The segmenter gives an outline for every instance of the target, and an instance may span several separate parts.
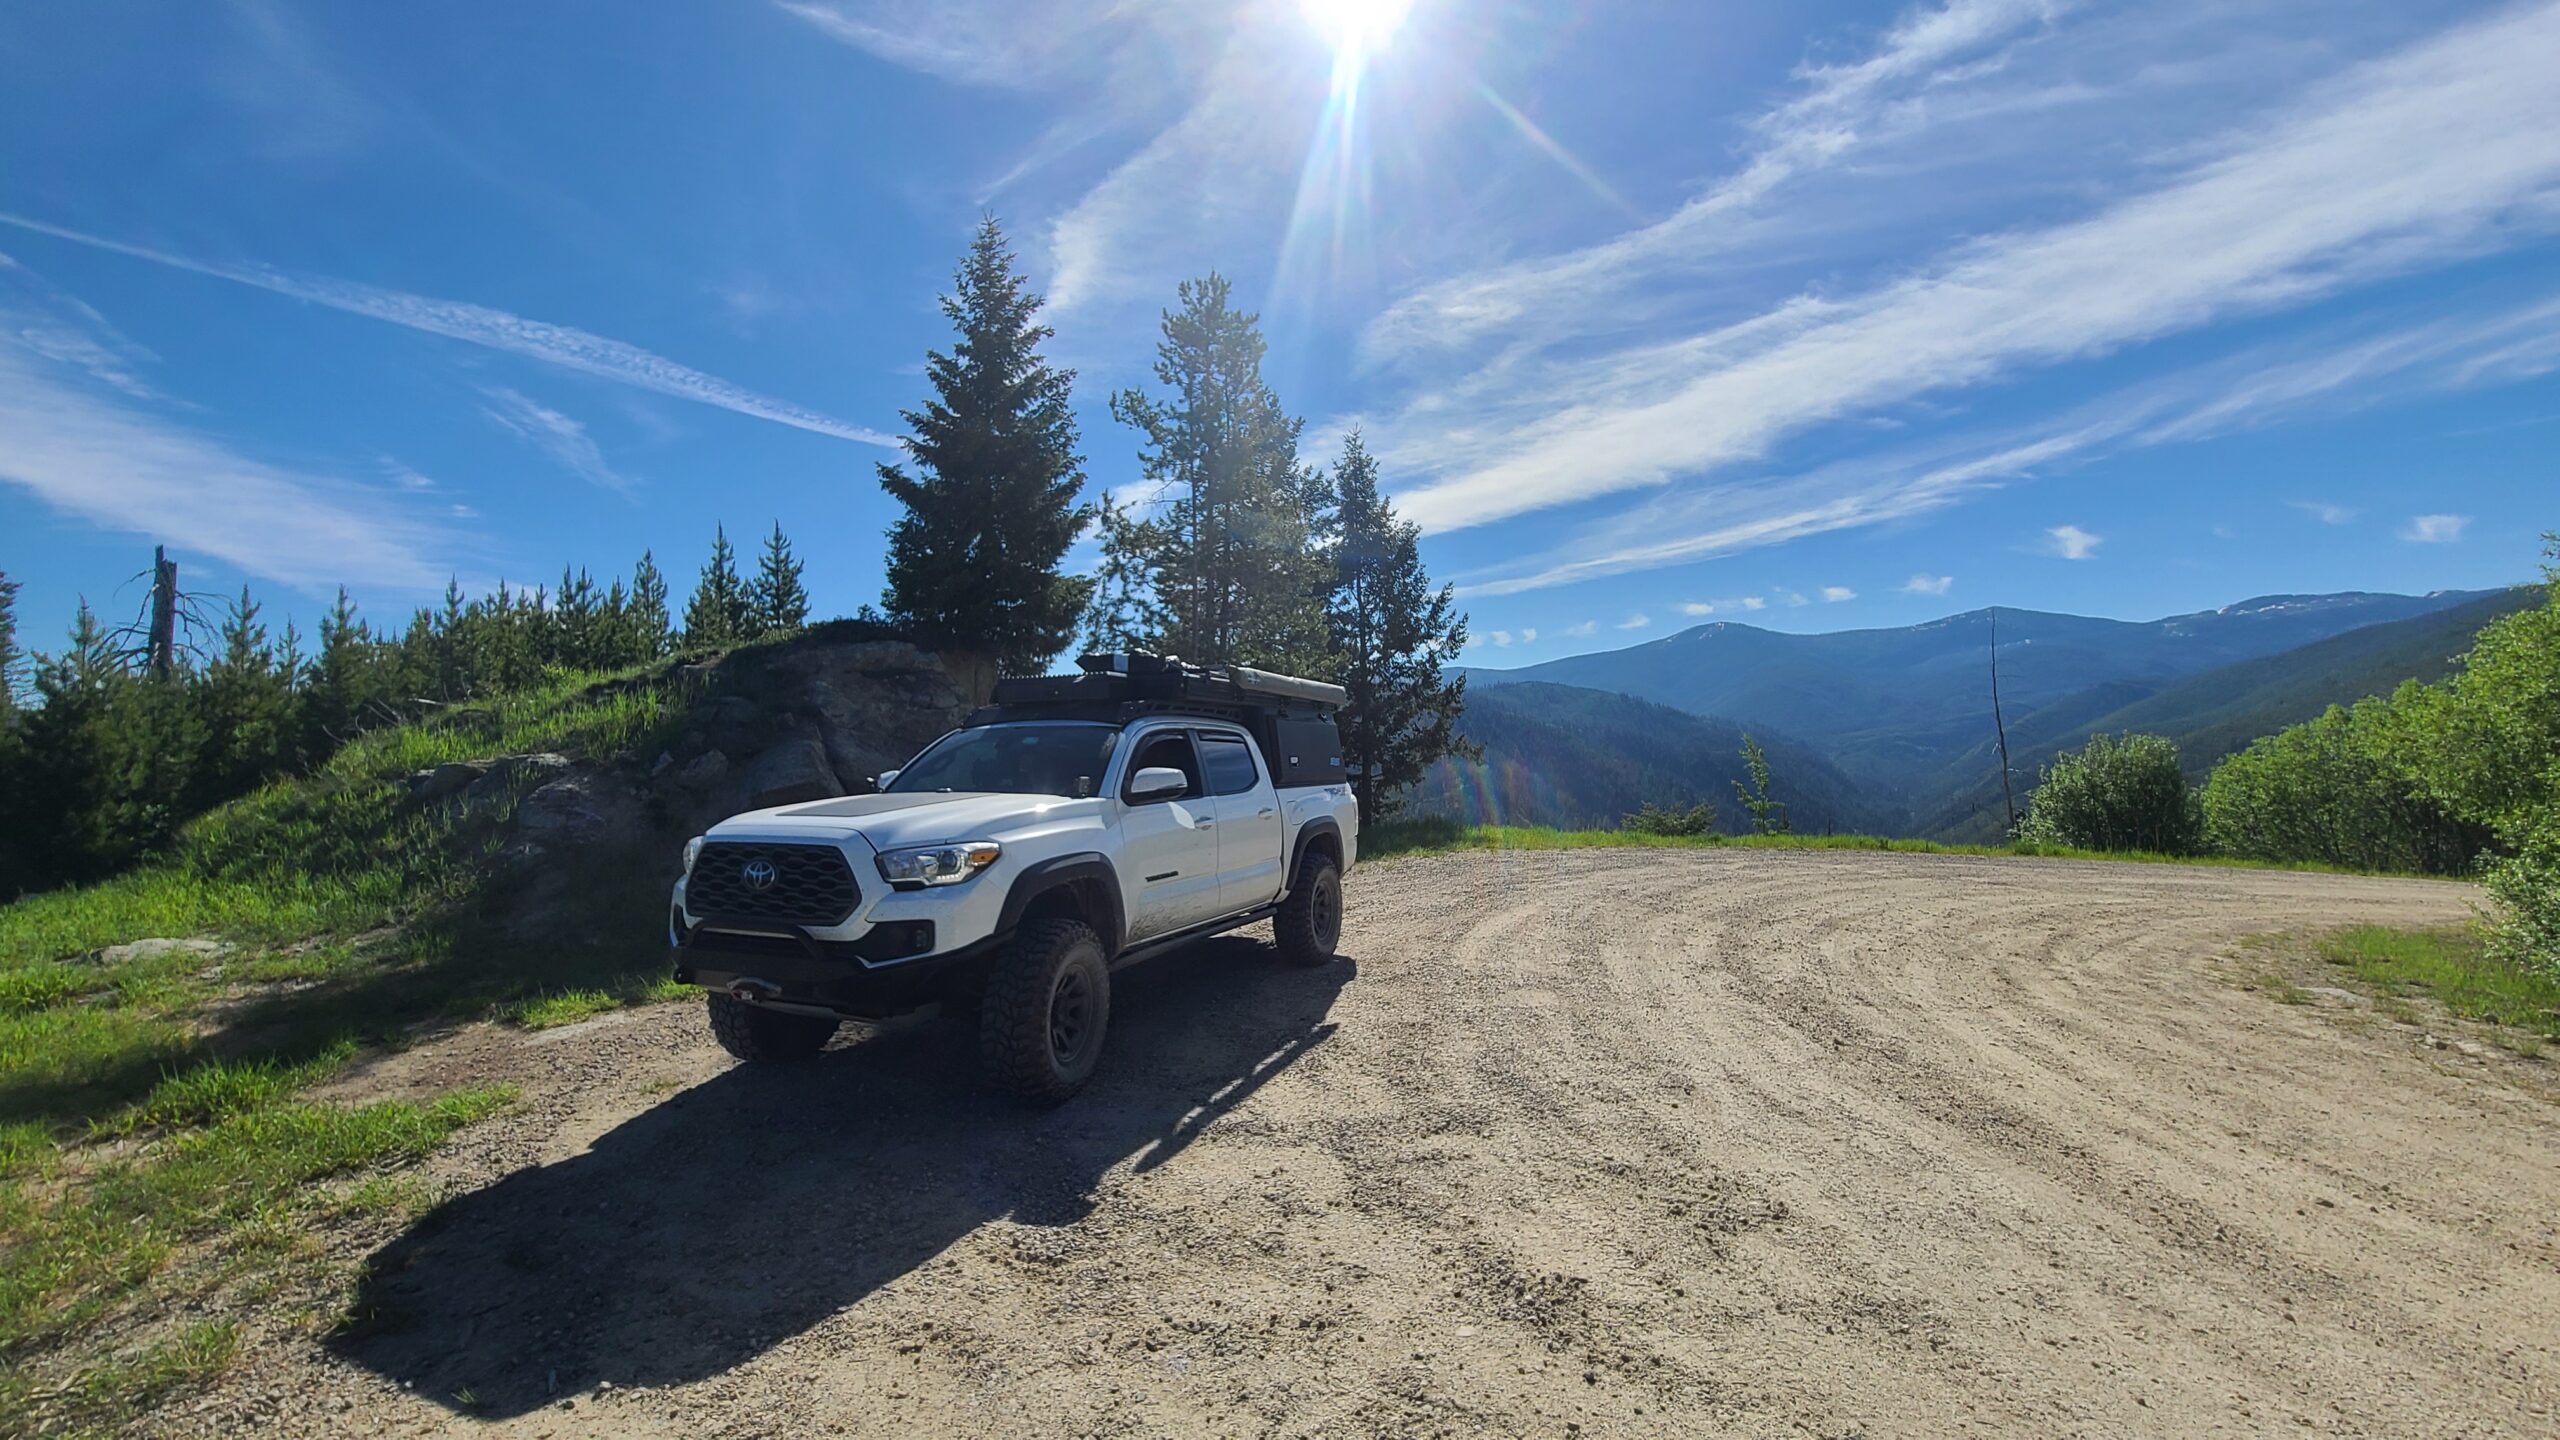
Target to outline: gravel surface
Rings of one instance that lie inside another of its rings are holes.
[[[274,1326],[217,1392],[158,1421],[171,1434],[902,1435],[2363,1435],[2560,1435],[2560,1117],[2519,1062],[2432,1049],[2401,1027],[2248,993],[2226,982],[2237,940],[2253,932],[2356,922],[2447,923],[2476,903],[2468,887],[2232,870],[1834,852],[1592,851],[1458,855],[1364,866],[1350,881],[1344,963],[1294,972],[1242,937],[1122,973],[1104,1075],[1069,1107],[1031,1116],[973,1091],[968,1032],[924,1023],[857,1040],[795,1068],[736,1069],[710,1043],[698,1006],[668,1005],[531,1036],[481,1026],[384,1060],[339,1088],[370,1095],[513,1077],[527,1103],[463,1135],[428,1168],[451,1198],[414,1226],[349,1242],[372,1266],[369,1334],[320,1343]]]

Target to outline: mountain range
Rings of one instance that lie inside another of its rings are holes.
[[[2013,782],[2021,805],[2044,763],[2095,733],[2134,730],[2169,735],[2193,774],[2258,737],[2342,703],[2443,674],[2481,623],[2539,600],[2538,589],[2506,591],[2262,596],[2217,609],[2141,623],[1996,607],[1912,626],[1798,635],[1730,622],[1708,623],[1644,644],[1502,671],[1470,667],[1466,732],[1486,747],[1482,765],[1437,767],[1416,799],[1424,810],[1483,818],[1494,808],[1518,823],[1602,823],[1646,800],[1713,799],[1732,812],[1730,785],[1746,729],[1769,749],[1780,795],[1801,806],[1799,829],[1831,826],[1974,840],[1996,838],[2004,823],[1990,687],[1994,637]],[[1647,703],[1641,711],[1602,704],[1588,694]]]

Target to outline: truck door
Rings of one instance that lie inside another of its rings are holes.
[[[1275,899],[1283,882],[1283,826],[1275,790],[1257,761],[1253,746],[1239,733],[1205,729],[1197,732],[1204,775],[1217,816],[1222,911],[1232,914]]]
[[[1193,741],[1184,729],[1160,729],[1144,734],[1123,773],[1120,866],[1127,895],[1129,940],[1145,939],[1222,915],[1215,802],[1207,795]],[[1183,795],[1139,803],[1128,798],[1128,782],[1140,769],[1158,767],[1182,770],[1190,783]]]

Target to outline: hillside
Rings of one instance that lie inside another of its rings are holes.
[[[2540,588],[2520,587],[2481,595],[2448,609],[2361,628],[2270,656],[2241,661],[2148,693],[2122,685],[2100,686],[2009,721],[2012,767],[2021,802],[2044,766],[2096,733],[2155,733],[2175,741],[2190,777],[2201,780],[2218,761],[2264,736],[2318,715],[2331,706],[2391,692],[2408,679],[2431,682],[2449,673],[2480,627],[2503,615],[2542,603]],[[1939,839],[1972,844],[2000,838],[2002,828],[1995,747],[1986,740],[1948,764],[1945,774],[1956,783],[1921,791],[1914,832]],[[1962,776],[1986,777],[1968,785]]]
[[[1482,823],[1609,827],[1645,803],[1715,804],[1722,828],[1731,831],[1743,823],[1731,786],[1746,777],[1740,753],[1745,726],[1689,714],[1636,698],[1575,687],[1535,682],[1471,689],[1460,729],[1485,750],[1481,762],[1443,760],[1429,771],[1411,799],[1411,813]],[[1807,834],[1870,829],[1891,809],[1867,797],[1862,787],[1799,740],[1754,727],[1772,765],[1772,793],[1789,804],[1794,827]]]

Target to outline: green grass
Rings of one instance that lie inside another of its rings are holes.
[[[508,872],[494,862],[519,793],[468,809],[410,803],[407,776],[446,761],[542,750],[596,757],[649,752],[681,724],[690,697],[672,675],[574,682],[358,738],[308,777],[276,783],[191,821],[166,856],[106,882],[0,905],[0,1435],[108,1433],[229,1364],[239,1334],[229,1321],[144,1341],[173,1307],[264,1295],[316,1260],[315,1224],[416,1213],[425,1199],[399,1168],[511,1098],[505,1089],[466,1090],[426,1104],[326,1105],[299,1097],[370,1043],[396,1042],[420,1022],[499,1014],[548,1025],[662,993],[661,887],[645,867],[623,862],[560,876],[580,915],[559,927],[573,942],[513,938],[492,922],[509,908]],[[107,961],[100,951],[139,938],[197,936],[220,938],[226,950]]]
[[[697,993],[690,987],[679,984],[661,972],[642,982],[611,990],[596,988],[577,989],[536,996],[515,1003],[507,1010],[507,1018],[524,1028],[538,1030],[568,1025],[625,1006],[687,997]]]
[[[2266,862],[2221,856],[2189,856],[2144,852],[2092,852],[2045,846],[1945,844],[1926,840],[1864,835],[1747,835],[1671,836],[1628,830],[1571,830],[1552,827],[1468,825],[1449,819],[1429,818],[1364,824],[1359,839],[1359,858],[1365,861],[1411,855],[1433,855],[1480,849],[1519,850],[1611,849],[1622,848],[1840,850],[1952,855],[2043,858],[2357,874],[2323,864]]]
[[[2404,931],[2366,925],[2323,936],[2316,945],[2320,957],[2383,996],[2398,999],[2423,995],[2457,1016],[2515,1030],[2538,1041],[2560,1041],[2560,974],[2511,964],[2484,950],[2480,937],[2469,930]]]

